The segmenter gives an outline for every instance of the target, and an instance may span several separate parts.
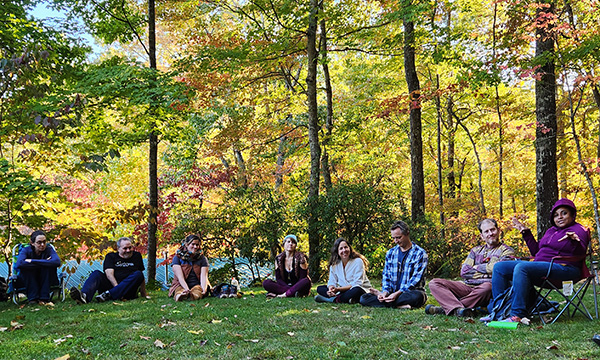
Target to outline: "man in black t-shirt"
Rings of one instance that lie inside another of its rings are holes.
[[[127,237],[122,237],[117,242],[118,253],[110,253],[106,255],[103,266],[104,272],[96,270],[92,272],[80,291],[75,287],[70,288],[70,297],[80,304],[84,304],[91,301],[96,291],[100,294],[95,297],[98,302],[102,302],[110,300],[133,299],[137,297],[138,290],[143,297],[147,296],[143,271],[145,270],[141,254],[133,249],[132,240]]]

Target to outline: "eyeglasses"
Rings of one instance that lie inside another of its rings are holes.
[[[48,242],[44,241],[37,241],[35,242],[34,243],[34,244],[39,245],[44,245]]]

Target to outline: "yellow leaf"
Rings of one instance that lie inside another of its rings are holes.
[[[154,345],[159,348],[164,349],[166,345],[160,340],[158,338],[156,341],[155,339]]]
[[[193,334],[198,335],[203,333],[203,330],[188,330],[188,332]]]
[[[363,315],[362,317],[361,315],[361,319],[370,319],[371,317],[367,315]]]
[[[54,360],[68,360],[70,359],[70,355],[68,354],[65,355],[57,358]]]

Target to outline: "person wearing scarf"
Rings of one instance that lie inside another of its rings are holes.
[[[172,264],[174,275],[173,283],[169,291],[169,296],[173,296],[176,301],[180,301],[190,298],[193,300],[198,300],[208,295],[210,286],[208,280],[209,264],[207,259],[200,248],[200,239],[197,235],[193,234],[187,236],[182,242],[181,246],[173,257]]]

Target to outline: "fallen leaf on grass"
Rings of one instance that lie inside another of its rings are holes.
[[[201,330],[188,330],[189,333],[193,334],[198,335],[203,333],[203,330],[199,329]]]
[[[558,350],[558,347],[555,345],[551,345],[553,346],[547,346],[546,349],[549,350]]]
[[[447,329],[447,331],[452,332],[458,331],[460,329],[453,328],[449,328],[451,329]]]
[[[91,308],[86,311],[90,312],[95,312],[96,310],[92,308]]]
[[[371,317],[367,315],[363,315],[362,317],[361,315],[361,319],[370,319]]]
[[[120,344],[119,348],[123,348],[128,345],[127,343],[124,343]]]
[[[215,345],[220,346],[221,346],[221,344],[216,342],[217,341],[214,341]]]
[[[530,319],[529,319],[526,317],[525,317],[521,319],[521,323],[523,323],[525,325],[530,325]]]
[[[199,343],[200,346],[203,346],[207,344],[208,340],[201,340]]]
[[[176,343],[176,341],[174,340],[170,342],[168,346],[171,347],[173,347]]]
[[[168,326],[178,325],[176,323],[171,321],[166,321],[168,322],[159,324],[159,327],[162,328]]]
[[[289,356],[285,358],[287,359],[285,360],[291,360],[295,358],[293,356]]]
[[[496,343],[495,342],[488,340],[490,339],[485,339],[486,342],[492,344]]]
[[[0,327],[0,332],[4,332],[4,331],[8,330],[8,327]]]
[[[258,343],[259,341],[259,339],[244,339],[244,341],[249,342]]]
[[[123,304],[122,303],[114,302],[111,304],[119,306],[123,306]]]
[[[84,353],[85,355],[89,355],[91,354],[90,350],[83,348],[81,349],[82,353]]]
[[[313,310],[312,313],[319,313],[319,311],[317,310]]]
[[[462,348],[459,346],[449,346],[448,349],[456,350],[460,350]]]
[[[398,348],[398,352],[399,351],[404,354],[407,355],[408,353],[408,352],[400,348]]]
[[[472,318],[468,318],[464,320],[464,322],[471,323],[471,324],[475,324],[475,320],[471,319]]]
[[[408,322],[404,322],[403,325],[409,325],[413,324],[413,321],[406,321]]]
[[[286,333],[290,336],[295,336],[295,333],[293,332],[288,332]]]
[[[207,302],[204,306],[205,307],[207,307],[211,304]]]
[[[71,335],[66,335],[65,337],[54,340],[54,343],[58,345],[64,342],[69,338],[73,338],[73,336]]]
[[[343,314],[347,314],[349,312],[346,310],[341,310],[342,315]]]
[[[161,341],[162,340],[156,339],[154,343],[155,346],[161,349],[163,349],[167,346]]]
[[[425,330],[437,330],[437,327],[429,326],[431,325],[428,325],[421,327]]]
[[[235,344],[234,343],[231,343],[227,344],[227,349],[231,349]]]
[[[335,343],[339,346],[344,346],[348,345],[346,343],[342,341],[339,341]]]
[[[330,307],[335,310],[336,309],[338,309],[338,307],[334,306]]]
[[[16,318],[14,319],[18,320],[22,320],[25,319],[25,315],[18,315],[14,317]]]
[[[212,319],[214,320],[211,320],[207,323],[221,323],[222,321],[223,320]]]
[[[141,336],[140,334],[140,338],[144,340],[150,340],[150,337],[146,336]]]
[[[39,308],[35,308],[30,311],[34,312],[38,311],[41,309]]]
[[[67,355],[64,355],[55,359],[56,360],[68,360],[70,359],[70,355],[69,354],[65,354]]]

